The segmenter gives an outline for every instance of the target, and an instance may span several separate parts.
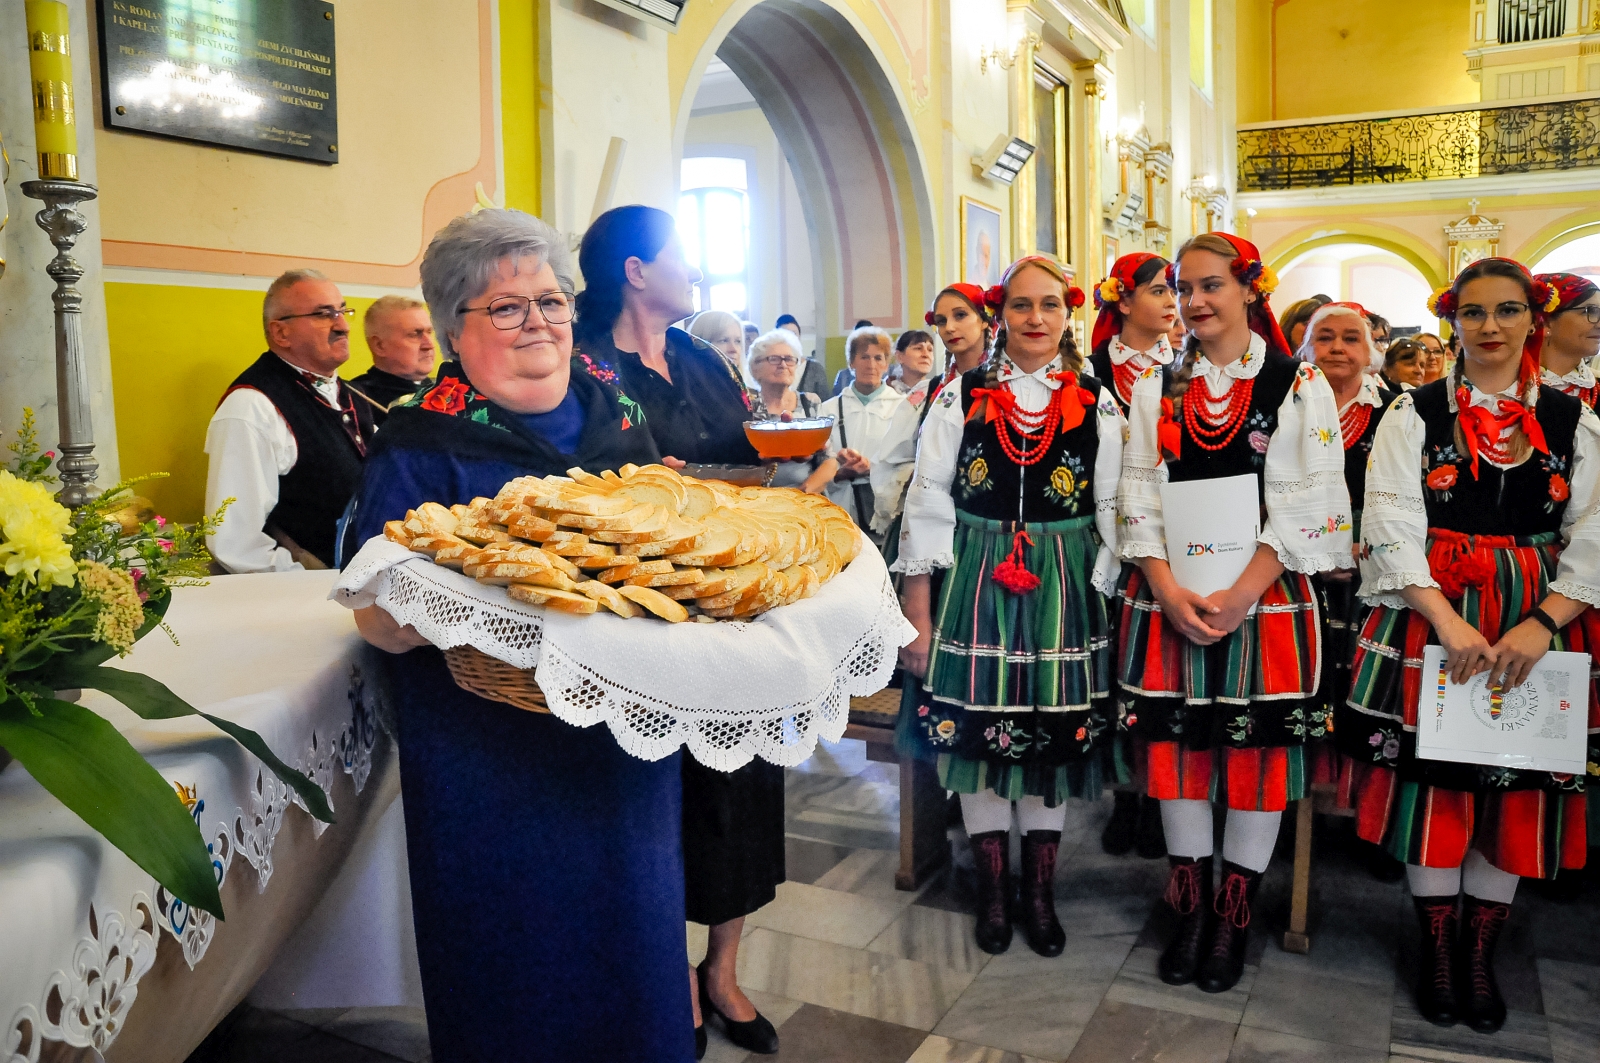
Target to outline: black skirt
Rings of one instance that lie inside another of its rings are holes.
[[[682,759],[682,827],[687,920],[713,926],[751,914],[776,898],[776,886],[785,880],[784,769],[759,758],[729,774],[705,766],[686,753]]]

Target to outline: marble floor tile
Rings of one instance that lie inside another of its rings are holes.
[[[778,885],[776,899],[746,918],[747,925],[829,942],[854,948],[864,948],[888,926],[909,902],[854,894],[793,882]]]
[[[1561,1019],[1547,1019],[1554,1063],[1593,1063],[1600,1058],[1600,1022],[1590,1023]],[[1596,1014],[1600,1009],[1595,1008],[1591,1001],[1591,1014]]]
[[[1232,1024],[1106,1000],[1093,1016],[1067,1059],[1069,1063],[1156,1063],[1225,1063],[1232,1048],[1236,1029]]]
[[[1577,963],[1594,963],[1600,956],[1600,891],[1592,890],[1584,896],[1565,902],[1554,901],[1528,890],[1519,892],[1513,911],[1514,920],[1525,913],[1531,925],[1535,951],[1539,957]]]
[[[307,1008],[303,1009],[281,1009],[275,1013],[291,1020],[320,1028],[333,1021],[350,1009],[344,1008],[324,1008],[316,1009]]]
[[[974,920],[972,915],[912,904],[904,909],[867,947],[870,951],[892,955],[976,974],[990,961],[991,957],[977,947],[974,935]]]
[[[963,867],[956,861],[933,875],[918,894],[913,904],[941,909],[954,913],[970,915],[974,912],[975,900],[973,873],[970,866]],[[955,855],[959,857],[964,853],[964,849],[955,849]]]
[[[1542,993],[1545,1015],[1549,1018],[1591,1023],[1600,1022],[1600,966],[1589,963],[1576,963],[1540,958],[1536,964]]]
[[[995,1048],[956,1041],[939,1035],[930,1035],[905,1063],[1050,1063],[1037,1057],[1027,1056]]]
[[[779,1052],[771,1056],[754,1056],[750,1058],[784,1063],[904,1063],[926,1038],[926,1032],[880,1020],[833,1010],[812,1004],[805,1004],[787,1021],[781,1031]]]
[[[915,900],[918,891],[902,891],[895,887],[895,876],[899,868],[900,858],[898,851],[860,850],[852,853],[812,883],[818,887],[908,904]]]
[[[858,816],[885,823],[892,829],[898,829],[899,799],[898,783],[882,782],[860,776],[843,777],[833,776],[792,777],[786,779],[786,805],[791,808],[821,809]]]
[[[402,1063],[400,1057],[350,1041],[280,1014],[251,1008],[231,1022],[223,1038],[210,1040],[189,1059],[206,1063],[282,1063],[288,1059],[299,1063]]]
[[[1416,934],[1414,921],[1403,922],[1393,916],[1369,909],[1354,909],[1336,905],[1323,909],[1314,923],[1307,928],[1311,939],[1311,951],[1304,955],[1287,952],[1276,943],[1270,943],[1260,958],[1263,975],[1313,973],[1386,987],[1394,984],[1399,940]]]
[[[1244,1027],[1236,1035],[1228,1063],[1385,1063],[1389,1058],[1387,1050],[1375,1050],[1314,1040],[1293,1035]]]
[[[1226,993],[1216,994],[1204,993],[1193,985],[1173,986],[1163,983],[1156,970],[1161,950],[1151,947],[1134,947],[1105,996],[1108,1000],[1239,1025],[1258,974],[1256,968],[1247,965],[1238,985]]]
[[[1009,951],[992,958],[935,1028],[934,1033],[957,1040],[1054,1060],[1064,1059],[1071,1051],[1081,1031],[1098,1007],[1133,943],[1131,934],[1120,940],[1070,938],[1061,957],[1042,958],[1028,949],[1019,932]]]
[[[1390,1024],[1393,1008],[1393,985],[1375,985],[1304,972],[1276,971],[1269,976],[1264,972],[1256,977],[1241,1025],[1282,1033],[1288,1033],[1317,1040],[1377,1050],[1387,1048],[1390,1042]]]
[[[414,1063],[421,1063],[429,1054],[428,1028],[424,1011],[418,1007],[378,1007],[374,1008],[351,1008],[323,1026],[324,1032]]]
[[[788,881],[812,884],[855,851],[848,847],[789,836],[785,837],[785,872]]]
[[[1410,1059],[1439,1060],[1454,1063],[1553,1063],[1550,1032],[1544,1016],[1515,1011],[1509,1012],[1505,1026],[1496,1034],[1481,1034],[1464,1025],[1445,1027],[1434,1026],[1421,1016],[1403,985],[1397,985],[1391,1025],[1390,1054]]]
[[[934,965],[758,928],[743,940],[739,960],[739,978],[741,986],[824,1007],[930,1031],[972,981],[971,974]]]
[[[867,768],[870,763],[866,757],[866,745],[864,741],[853,739],[843,739],[835,744],[819,739],[813,755],[801,764],[785,770],[791,779],[796,775],[829,775],[850,776],[858,774]]]

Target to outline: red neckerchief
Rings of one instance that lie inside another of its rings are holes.
[[[1479,451],[1499,450],[1499,439],[1506,430],[1520,424],[1534,450],[1549,454],[1548,446],[1534,410],[1518,401],[1497,400],[1499,417],[1486,408],[1472,405],[1470,389],[1462,385],[1456,392],[1459,419],[1470,458],[1470,470],[1475,479],[1479,476]]]
[[[1060,411],[1059,430],[1070,431],[1082,424],[1087,406],[1092,406],[1095,400],[1092,393],[1078,385],[1078,374],[1070,371],[1047,374],[1048,378],[1061,383],[1050,400]],[[991,422],[1002,415],[1014,421],[1019,413],[1015,394],[1003,383],[997,388],[974,388],[971,393],[974,401],[966,419],[970,422],[982,408],[985,412],[985,422]]]

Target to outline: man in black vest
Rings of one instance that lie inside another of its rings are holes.
[[[233,497],[223,525],[207,541],[214,559],[225,571],[236,573],[331,567],[333,560],[336,523],[359,484],[362,461],[374,430],[370,405],[357,399],[336,373],[349,357],[349,309],[336,285],[312,269],[286,271],[270,285],[263,303],[263,325],[269,349],[231,383],[209,424],[205,449],[209,457],[206,503],[209,511]]]
[[[399,399],[414,394],[421,384],[428,382],[437,362],[434,331],[427,307],[421,300],[399,295],[385,295],[368,307],[363,317],[363,329],[375,364],[367,372],[346,382],[356,394],[358,401],[367,403],[375,425],[382,426],[389,406]]]

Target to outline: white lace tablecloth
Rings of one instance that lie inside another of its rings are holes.
[[[605,722],[622,749],[645,760],[661,759],[683,745],[702,764],[729,772],[757,757],[782,766],[798,765],[812,755],[818,736],[833,742],[843,735],[851,697],[871,694],[888,685],[900,648],[916,636],[903,616],[882,558],[865,539],[858,557],[811,598],[768,612],[752,621],[699,624],[623,618],[605,611],[578,617],[512,601],[503,588],[485,585],[377,536],[364,545],[335,585],[333,597],[354,609],[375,603],[439,648],[470,646],[519,668],[532,669],[554,716],[578,727]]]
[[[219,925],[211,915],[188,909],[35,783],[19,763],[0,770],[0,1022],[0,1063],[36,1063],[42,1039],[103,1051],[114,1041],[138,995],[138,980],[151,970],[161,936],[173,937],[190,969],[200,965]],[[152,675],[199,708],[256,730],[285,762],[310,773],[333,800],[335,778],[348,774],[358,794],[367,783],[378,733],[371,692],[355,662],[360,640],[348,613],[325,600],[335,572],[296,572],[220,577],[206,587],[178,589],[166,620],[183,642],[177,647],[158,631],[141,641],[130,656],[111,665]],[[274,843],[289,807],[299,800],[237,743],[198,717],[146,722],[98,692],[85,691],[81,702],[113,723],[168,781],[192,790],[193,813],[209,846],[220,885],[246,864],[258,891],[268,892],[274,869]]]

